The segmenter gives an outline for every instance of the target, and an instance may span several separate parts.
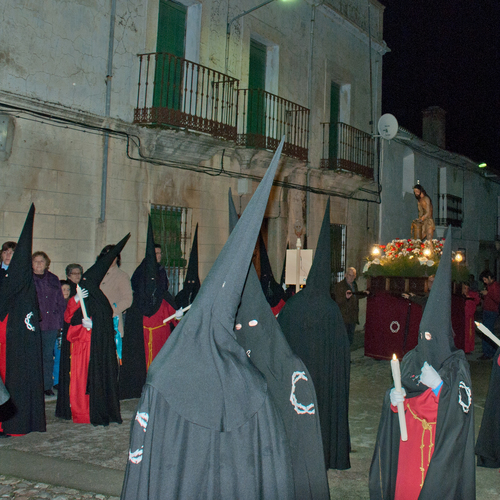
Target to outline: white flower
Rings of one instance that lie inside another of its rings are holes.
[[[380,265],[381,261],[380,263],[380,259],[376,258],[377,259],[374,259],[372,263],[378,265]]]
[[[363,273],[367,272],[370,266],[371,266],[371,262],[367,262],[364,267],[363,269]]]
[[[426,260],[428,261],[426,263],[428,267],[432,267],[434,265],[434,261],[430,260]]]

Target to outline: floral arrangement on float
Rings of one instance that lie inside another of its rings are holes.
[[[394,239],[386,245],[374,245],[370,256],[366,258],[366,263],[363,269],[363,274],[367,277],[402,277],[409,278],[420,277],[425,278],[436,273],[442,253],[444,240],[433,239],[432,243],[418,239]],[[458,252],[453,252],[452,275],[453,281],[468,281],[469,271],[462,261],[464,256]]]

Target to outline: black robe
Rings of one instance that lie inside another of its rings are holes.
[[[121,498],[125,500],[155,498],[170,499],[190,499],[194,498],[240,500],[262,498],[277,500],[293,498],[293,476],[289,445],[283,423],[264,378],[251,362],[234,336],[234,322],[252,253],[264,213],[283,142],[236,228],[225,245],[204,282],[188,314],[181,321],[151,365],[131,432],[129,456]]]
[[[472,403],[466,412],[459,402],[459,394],[466,408],[470,400],[461,384],[471,389],[470,368],[462,350],[453,352],[438,372],[443,381],[439,396],[438,412],[435,435],[436,437],[434,450],[419,498],[421,500],[447,499],[460,500],[471,500],[475,498],[474,428],[474,423]],[[398,466],[398,454],[400,439],[398,415],[392,411],[390,406],[389,391],[387,391],[383,405],[375,449],[370,469],[369,486],[371,500],[390,500],[394,498]],[[403,360],[401,366],[403,379],[404,364],[415,351],[410,351]]]
[[[32,205],[8,270],[8,275],[2,279],[2,320],[8,312],[6,352],[6,376],[5,385],[11,396],[10,400],[1,407],[0,418],[4,432],[8,434],[26,434],[30,432],[46,430],[42,364],[42,352],[39,310],[33,278],[31,264],[33,224],[35,209]]]
[[[94,425],[107,425],[111,422],[122,423],[118,394],[118,362],[114,337],[113,312],[108,300],[99,287],[101,282],[116,256],[120,253],[130,237],[130,233],[83,274],[80,287],[88,291],[88,297],[84,299],[87,313],[92,322],[92,330],[88,371],[87,390],[89,397],[89,404],[90,422]],[[58,416],[68,415],[69,403],[69,390],[60,401]],[[71,325],[80,325],[82,321],[82,312],[79,308],[74,314],[71,320]]]
[[[134,272],[131,279],[131,284],[133,292],[133,301],[131,306],[127,311],[127,315],[124,327],[124,335],[122,341],[122,362],[119,379],[119,394],[120,400],[135,398],[139,398],[146,380],[147,372],[144,342],[143,321],[143,316],[152,317],[159,309],[164,299],[176,310],[177,309],[174,299],[168,291],[168,282],[165,271],[156,261],[152,223],[149,217],[148,226],[147,243],[145,257],[141,263]],[[170,328],[173,329],[171,321]]]
[[[278,321],[293,352],[299,356],[309,370],[316,392],[323,442],[326,467],[333,469],[350,469],[350,440],[348,414],[350,370],[350,348],[346,330],[339,307],[330,295],[330,231],[329,220],[330,214],[328,202],[313,264],[308,277],[306,288],[290,298],[278,316]]]
[[[193,303],[201,286],[198,271],[198,224],[196,228],[189,260],[188,268],[182,290],[175,296],[175,301],[180,308],[184,308]]]
[[[473,500],[475,496],[474,431],[474,410],[470,371],[464,352],[455,348],[451,323],[451,250],[452,246],[451,227],[447,232],[440,263],[419,328],[419,338],[417,346],[406,354],[401,363],[401,382],[409,399],[419,395],[429,389],[419,379],[425,361],[437,371],[443,382],[439,394],[434,449],[419,497],[420,500],[434,499]],[[391,411],[388,391],[384,400],[375,449],[370,470],[369,483],[370,499],[394,499],[398,467],[400,434],[397,414]],[[420,470],[416,467],[416,473],[420,474]]]
[[[486,399],[485,406],[475,450],[477,457],[477,466],[493,468],[500,468],[500,368],[498,364],[498,360],[500,355],[500,349],[498,349],[494,358],[488,393]]]
[[[57,400],[55,413],[56,417],[71,420],[72,417],[71,412],[69,394],[70,375],[71,363],[71,344],[67,339],[68,330],[70,325],[64,321],[61,342],[60,364],[59,371],[59,380],[57,392]],[[70,288],[70,298],[76,295],[76,284],[70,280],[68,280]]]

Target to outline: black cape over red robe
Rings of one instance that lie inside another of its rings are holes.
[[[151,366],[131,431],[129,456],[121,499],[125,500],[154,498],[171,499],[191,499],[195,498],[239,500],[265,498],[276,500],[293,498],[293,476],[289,445],[282,420],[270,394],[265,379],[253,365],[234,336],[234,322],[255,243],[262,220],[282,147],[282,142],[266,174],[203,284],[189,312],[180,322]]]
[[[146,380],[147,372],[144,340],[143,317],[150,317],[158,312],[163,300],[167,301],[173,308],[177,309],[174,299],[167,289],[167,280],[161,280],[158,271],[159,267],[156,261],[152,224],[149,216],[146,250],[145,257],[132,276],[131,281],[133,293],[133,303],[127,311],[122,347],[122,365],[120,369],[119,390],[120,400],[140,397]]]
[[[307,279],[307,287],[289,299],[277,319],[293,352],[300,357],[308,369],[315,387],[322,433],[326,467],[333,469],[350,469],[350,440],[348,416],[350,369],[350,348],[346,330],[339,307],[330,295],[330,205],[328,201],[313,263]]]
[[[88,291],[88,297],[84,299],[87,312],[92,321],[92,331],[87,383],[87,391],[89,395],[90,421],[93,425],[107,425],[111,422],[122,423],[118,394],[118,363],[114,338],[115,334],[113,323],[113,312],[108,300],[99,287],[101,282],[114,260],[124,247],[130,236],[129,234],[106,254],[97,260],[95,264],[83,274],[80,287]],[[79,308],[74,314],[71,320],[71,325],[80,325],[82,321],[82,312]],[[61,410],[65,415],[68,410],[69,398],[60,402],[65,404]]]
[[[291,452],[293,469],[295,500],[320,499],[330,499],[326,470],[323,455],[322,439],[315,392],[311,377],[303,362],[291,350],[262,290],[255,268],[251,265],[236,318],[235,336],[252,362],[265,378],[271,395],[282,418],[286,431]],[[238,221],[231,194],[229,198],[230,223],[230,227]]]
[[[401,380],[408,399],[417,396],[429,389],[418,380],[425,361],[435,368],[443,381],[439,396],[434,449],[422,489],[418,498],[422,500],[448,499],[459,500],[473,500],[475,496],[474,427],[471,381],[469,365],[462,350],[457,350],[454,344],[451,323],[451,231],[449,227],[439,266],[420,325],[418,345],[405,355],[401,363]],[[398,467],[400,436],[398,417],[391,409],[388,390],[384,400],[375,449],[370,470],[369,485],[371,500],[394,498]],[[416,463],[416,473],[421,474]]]
[[[35,208],[32,204],[6,276],[2,279],[1,320],[8,314],[6,352],[6,376],[5,385],[11,396],[10,400],[1,407],[0,418],[4,432],[8,434],[26,434],[30,432],[46,430],[43,382],[41,337],[39,313],[35,287],[32,272],[32,239]]]
[[[482,419],[475,450],[477,457],[477,466],[493,468],[500,468],[500,367],[498,363],[500,352],[500,347],[494,357],[492,371]]]

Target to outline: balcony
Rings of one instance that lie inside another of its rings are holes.
[[[206,67],[167,53],[139,54],[140,62],[137,103],[134,113],[134,123],[143,124],[172,126],[206,133],[216,137],[236,141],[236,125],[238,90],[238,80]]]
[[[284,135],[285,141],[283,148],[284,155],[307,162],[308,156],[309,109],[260,89],[243,89],[239,91],[238,104],[238,126],[237,145],[251,148],[275,150]]]
[[[340,122],[333,126],[329,123],[322,123],[323,130],[322,149],[322,158],[320,162],[320,168],[324,169],[346,171],[354,173],[370,180],[374,180],[374,166],[375,150],[373,137],[369,134],[344,123]]]
[[[259,149],[275,150],[283,136],[285,136],[283,154],[307,162],[309,110],[297,104],[259,89],[250,89],[240,90],[238,80],[206,67],[167,53],[139,54],[140,63],[137,102],[134,112],[134,123],[146,125],[160,125],[202,132],[216,137],[232,141],[238,146]]]
[[[462,198],[449,194],[438,194],[438,216],[435,220],[435,225],[446,227],[450,225],[457,228],[461,228],[463,220],[462,202]]]

